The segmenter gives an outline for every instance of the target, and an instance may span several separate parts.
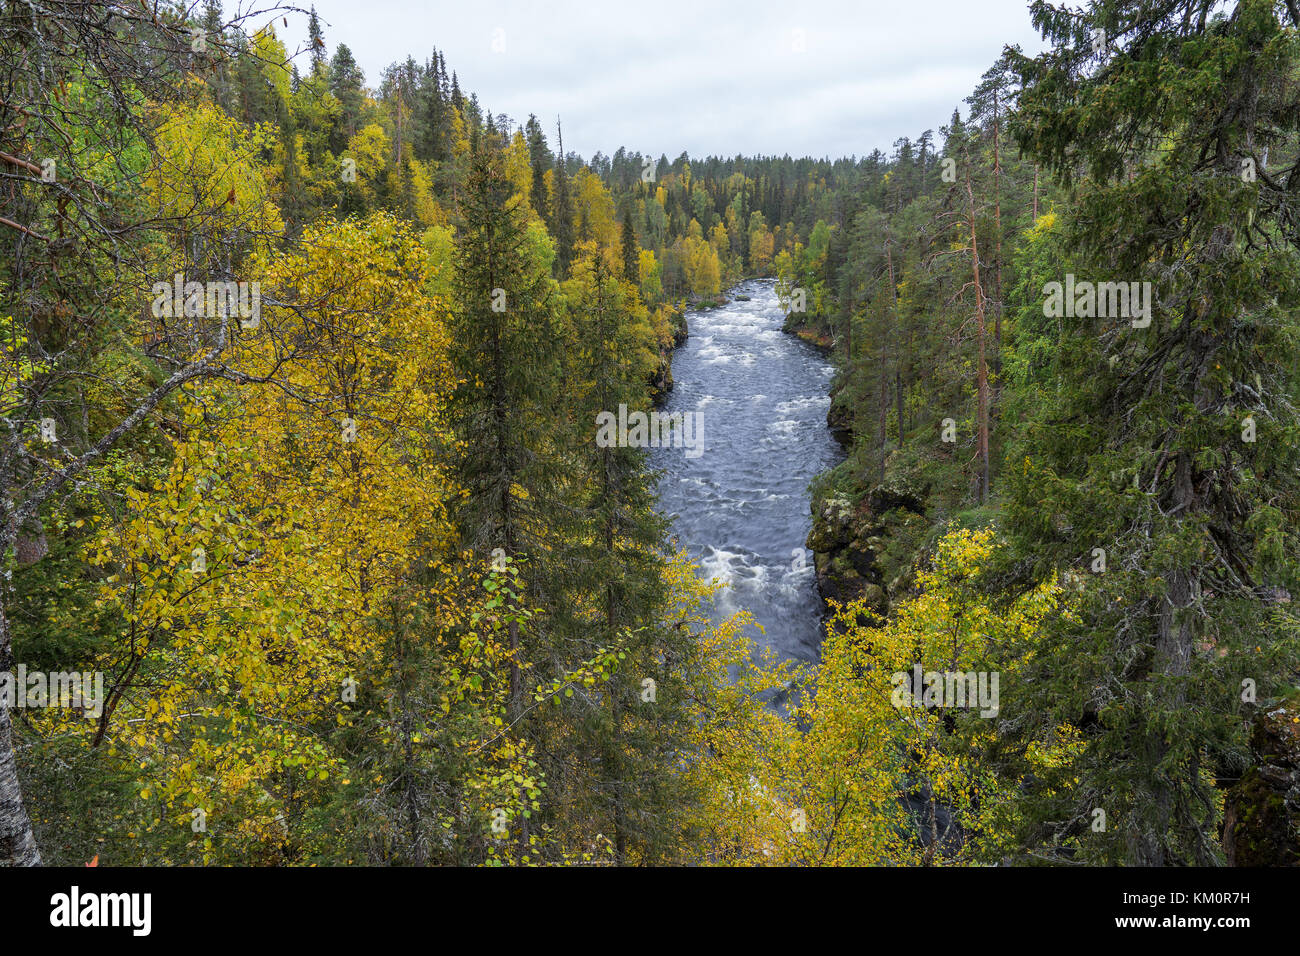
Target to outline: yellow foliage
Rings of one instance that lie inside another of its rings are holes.
[[[616,219],[614,201],[599,176],[584,167],[574,177],[574,201],[579,233],[606,249],[618,250],[621,236]]]
[[[426,251],[396,219],[380,214],[367,221],[309,227],[298,251],[265,255],[254,270],[279,305],[264,305],[259,326],[240,331],[239,365],[253,381],[274,375],[274,384],[211,384],[194,393],[170,470],[151,488],[129,492],[126,517],[95,540],[91,560],[120,570],[106,580],[101,601],[118,609],[129,631],[120,643],[146,680],[113,703],[107,730],[111,747],[142,760],[142,798],[162,800],[160,815],[173,826],[188,826],[193,808],[205,809],[209,829],[221,829],[223,850],[243,861],[273,858],[289,840],[284,800],[319,795],[347,771],[343,756],[327,749],[312,728],[348,720],[346,689],[351,681],[365,682],[380,654],[383,621],[410,622],[417,605],[438,610],[429,642],[454,640],[445,653],[461,661],[444,687],[444,713],[480,692],[475,670],[502,666],[503,655],[490,634],[461,638],[475,608],[453,547],[446,504],[459,493],[442,471],[437,451],[446,440],[439,403],[451,386],[441,305],[425,291]],[[437,593],[414,590],[412,571],[445,562]],[[488,754],[507,761],[526,758],[507,737]],[[103,670],[120,672],[121,659],[104,660]]]
[[[997,547],[993,531],[954,531],[940,541],[931,568],[918,571],[919,596],[901,605],[892,620],[867,626],[873,616],[862,601],[838,609],[832,618],[819,667],[799,669],[789,681],[743,674],[739,687],[791,685],[795,723],[767,723],[736,705],[744,723],[730,735],[730,745],[700,768],[708,775],[718,822],[709,840],[714,861],[814,865],[926,865],[965,863],[993,855],[1010,828],[1007,786],[978,762],[979,748],[991,740],[995,723],[977,707],[915,706],[904,681],[918,665],[923,673],[978,672],[989,668],[993,648],[1010,641],[1032,640],[1047,616],[1063,612],[1061,590],[1048,584],[999,612],[975,577]],[[1065,736],[1038,756],[1043,762],[1068,759],[1072,742]],[[961,824],[961,840],[938,825],[947,813]],[[1001,671],[1000,686],[1016,675]]]
[[[193,229],[241,231],[255,248],[264,242],[263,236],[278,233],[283,227],[282,219],[270,196],[270,173],[256,158],[276,141],[274,131],[261,126],[248,130],[215,107],[202,103],[184,107],[161,106],[154,161],[144,183],[159,218],[180,222],[183,241]]]

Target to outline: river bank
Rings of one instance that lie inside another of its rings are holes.
[[[862,599],[868,610],[883,618],[900,599],[913,591],[915,563],[933,541],[936,525],[951,512],[949,494],[935,507],[935,488],[946,489],[951,482],[935,479],[935,470],[952,468],[948,454],[893,445],[882,461],[869,470],[864,459],[854,455],[856,438],[850,400],[829,327],[817,318],[803,313],[786,313],[782,328],[785,333],[819,350],[836,370],[828,382],[826,426],[844,452],[844,458],[811,481],[810,502],[812,525],[805,544],[812,553],[818,592],[824,601],[845,604]]]

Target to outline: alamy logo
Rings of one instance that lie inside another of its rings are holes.
[[[69,893],[54,894],[51,898],[50,924],[54,927],[130,927],[136,937],[147,936],[151,933],[151,893],[81,893],[78,886],[73,885]]]
[[[693,459],[700,457],[703,451],[703,417],[700,411],[664,415],[654,410],[648,414],[640,411],[629,412],[626,404],[620,404],[617,416],[612,412],[602,411],[596,417],[597,432],[596,441],[598,447],[681,447],[686,449],[685,457]]]
[[[84,710],[88,717],[100,717],[104,701],[102,672],[58,672],[28,671],[25,664],[18,664],[15,672],[0,671],[0,699],[8,709],[54,708],[65,707]]]
[[[173,282],[159,281],[152,286],[152,315],[157,318],[206,316],[212,319],[226,315],[239,315],[241,327],[248,329],[256,328],[260,319],[260,282],[228,281],[186,282],[183,273],[176,273]]]
[[[1043,315],[1050,318],[1130,318],[1132,328],[1146,328],[1151,324],[1152,308],[1152,291],[1150,282],[1106,282],[1076,281],[1074,274],[1066,274],[1064,285],[1055,281],[1045,283],[1042,290],[1044,296]]]
[[[927,708],[980,708],[980,716],[987,718],[997,716],[999,708],[999,672],[938,672],[932,671],[924,672],[918,663],[911,672],[901,671],[892,674],[891,679],[894,688],[890,699],[896,708],[922,707]]]

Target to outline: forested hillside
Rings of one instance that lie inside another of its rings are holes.
[[[1300,13],[1293,3],[1101,0],[1080,13],[1035,0],[1031,15],[1051,46],[1036,57],[1009,46],[945,125],[845,159],[565,152],[563,118],[492,114],[437,48],[368,77],[312,10],[306,51],[289,51],[281,36],[296,11],[56,2],[0,4],[0,417],[0,673],[0,863],[76,865],[809,865],[1294,864],[1300,861],[1300,643],[1292,596],[1300,592],[1300,148]],[[645,440],[603,441],[596,424],[622,410],[650,412],[672,387],[671,354],[689,335],[687,312],[720,306],[738,281],[775,279],[790,331],[823,348],[836,367],[828,419],[846,459],[813,483],[810,549],[829,612],[820,661],[798,664],[754,652],[743,614],[713,614],[715,588],[674,542]],[[973,678],[962,704],[942,697],[950,673]]]
[[[944,129],[941,154],[903,139],[887,169],[870,171],[840,205],[844,216],[777,261],[795,330],[830,345],[840,361],[830,422],[843,434],[850,456],[818,485],[812,547],[823,593],[850,603],[838,620],[851,662],[895,654],[900,670],[1000,672],[1005,694],[996,723],[937,715],[912,743],[918,795],[948,792],[940,833],[1013,834],[1007,856],[1027,862],[1273,865],[1300,861],[1300,830],[1292,796],[1297,739],[1297,456],[1296,183],[1297,9],[1270,3],[1095,3],[1082,15],[1038,1],[1030,11],[1053,49],[1033,59],[1009,47]]]

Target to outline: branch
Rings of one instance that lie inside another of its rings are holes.
[[[40,234],[25,226],[4,217],[0,217],[0,225],[4,225],[24,233],[44,242],[50,242],[49,238]]]
[[[56,471],[28,497],[15,512],[19,525],[35,516],[44,500],[52,493],[109,449],[124,434],[138,424],[170,394],[182,385],[194,379],[220,372],[211,364],[225,348],[229,317],[224,315],[217,343],[200,361],[178,370],[161,385],[154,389],[134,411],[108,432],[91,448],[66,466]]]
[[[4,152],[0,150],[0,159],[13,165],[24,168],[39,176],[42,172],[41,167],[27,161]]]

